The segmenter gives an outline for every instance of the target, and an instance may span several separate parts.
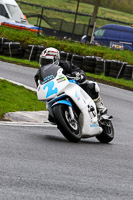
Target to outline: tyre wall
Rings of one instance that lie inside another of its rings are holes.
[[[129,65],[128,63],[119,61],[117,60],[105,60],[100,57],[94,56],[81,56],[69,53],[62,51],[60,51],[60,56],[61,60],[66,60],[76,65],[82,69],[86,72],[98,74],[104,74],[104,76],[107,76],[115,78],[123,78],[129,80],[133,80],[133,65]],[[13,42],[8,40],[4,38],[0,38],[0,55],[8,56],[12,57],[17,58],[27,59],[33,61],[39,61],[39,57],[41,53],[45,48],[44,46],[36,45],[27,45],[23,47],[21,45],[19,42]]]

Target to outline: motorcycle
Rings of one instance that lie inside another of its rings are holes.
[[[40,81],[38,79],[37,96],[38,100],[45,102],[50,115],[54,120],[57,125],[57,127],[68,141],[73,142],[79,142],[83,138],[95,137],[102,143],[108,143],[112,141],[114,137],[114,130],[113,125],[111,120],[113,116],[108,116],[107,114],[101,115],[97,110],[94,102],[90,96],[80,87],[75,77],[67,76],[62,73],[63,69],[58,66],[53,64],[50,64],[45,66],[43,70],[43,76]]]

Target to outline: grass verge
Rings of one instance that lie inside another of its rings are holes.
[[[132,80],[118,79],[110,77],[105,77],[103,74],[99,75],[94,74],[86,72],[87,77],[91,80],[95,80],[99,82],[107,84],[121,88],[122,88],[133,91],[133,82]],[[12,58],[3,56],[0,56],[0,60],[6,62],[14,63],[20,65],[26,66],[34,68],[39,68],[39,63],[34,61],[32,61],[21,59]]]
[[[12,63],[19,65],[27,66],[30,67],[35,68],[39,68],[39,63],[34,61],[31,61],[24,59],[15,58],[3,56],[0,55],[0,60],[5,62]]]
[[[88,79],[96,81],[102,83],[110,85],[116,87],[128,90],[133,91],[133,81],[131,80],[127,80],[120,78],[118,79],[110,77],[105,77],[103,74],[99,75],[93,74],[86,72],[86,74],[88,78]]]
[[[4,114],[8,112],[25,111],[33,111],[46,110],[45,103],[43,102],[38,101],[37,98],[36,93],[28,90],[26,89],[22,86],[18,86],[9,82],[5,80],[0,80],[0,119],[2,119]],[[89,80],[91,80],[114,86],[132,91],[133,91],[133,81],[126,80],[122,79],[117,79],[109,77],[105,77],[103,74],[99,75],[93,74],[86,72],[86,74]],[[27,65],[29,66],[37,68],[38,67],[38,63],[34,62],[32,63],[31,61],[32,65]],[[20,59],[15,59],[16,63],[18,64],[20,64],[21,63],[16,61]],[[14,61],[13,57],[11,61],[14,62]]]
[[[8,112],[23,111],[35,111],[44,110],[46,109],[45,104],[44,102],[41,102],[37,100],[37,97],[35,92],[30,91],[26,89],[22,86],[16,86],[16,85],[9,82],[5,80],[0,80],[0,119],[2,119],[3,115]]]
[[[97,46],[89,45],[78,42],[66,40],[61,40],[57,38],[53,37],[47,37],[43,34],[40,36],[37,35],[37,34],[26,31],[18,30],[10,28],[5,27],[1,27],[0,32],[0,37],[6,38],[9,40],[13,41],[20,42],[22,46],[29,45],[27,44],[40,45],[45,47],[49,47],[51,46],[60,50],[61,51],[63,51],[71,53],[85,56],[89,55],[92,56],[96,56],[101,57],[104,59],[117,60],[125,62],[132,65],[133,63],[133,52],[131,51],[126,50],[120,51],[108,48],[109,47]]]
[[[59,8],[64,10],[70,10],[74,12],[76,11],[77,4],[77,0],[56,0],[56,4],[55,1],[55,0],[46,1],[42,0],[32,0],[33,5],[34,4],[37,4],[43,6],[53,7],[58,9]],[[132,14],[123,12],[121,12],[117,10],[106,8],[104,8],[100,6],[99,8],[98,15],[100,17],[104,17],[125,22],[132,23]],[[44,16],[47,16],[53,18],[54,15],[56,17],[54,18],[63,19],[66,21],[74,22],[74,19],[75,15],[59,12],[57,12],[45,9]],[[82,13],[91,14],[93,13],[94,6],[88,3],[90,2],[84,3],[83,1],[80,1],[79,6],[78,12]],[[41,13],[41,9],[37,7],[31,6],[26,5],[28,4],[23,4],[19,3],[19,6],[20,4],[22,10],[25,14],[30,13],[35,13],[39,14]],[[81,23],[86,24],[88,25],[89,17],[83,16],[85,17],[77,15],[77,23]],[[96,25],[99,27],[109,23],[108,21],[101,19],[97,19]],[[36,18],[28,18],[28,20],[29,22],[34,24],[36,20]],[[31,0],[24,0],[26,1],[24,2],[31,3]],[[45,23],[44,25],[42,24],[45,27],[49,25]],[[133,6],[131,5],[130,5],[131,7]]]

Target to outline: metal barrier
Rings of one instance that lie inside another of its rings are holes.
[[[29,20],[31,20],[30,23],[34,22],[35,24],[35,18],[36,20],[36,25],[40,27],[45,28],[43,30],[45,34],[53,35],[53,31],[54,33],[54,35],[58,37],[70,37],[75,40],[80,40],[83,35],[88,35],[90,20],[90,18],[93,16],[90,14],[82,13],[78,12],[77,15],[82,17],[86,23],[82,24],[77,22],[75,25],[74,22],[69,22],[63,19],[66,19],[61,16],[59,17],[61,18],[50,17],[50,15],[52,16],[56,16],[56,12],[60,13],[61,14],[63,13],[70,17],[74,19],[76,12],[54,8],[43,6],[36,4],[29,3],[18,0],[17,1],[23,11],[26,15]],[[108,18],[102,17],[97,16],[97,20],[102,20],[102,25],[104,25],[108,23],[116,23],[128,25],[132,25],[131,24],[123,21],[120,21]],[[28,11],[31,6],[32,13],[29,13]],[[48,13],[47,15],[45,14]],[[33,19],[34,17],[34,21]],[[73,29],[74,27],[74,31]]]

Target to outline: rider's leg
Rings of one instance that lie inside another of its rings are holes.
[[[93,99],[99,112],[102,114],[103,114],[107,113],[107,109],[104,105],[101,99],[101,97],[99,94],[98,98],[94,99]]]
[[[97,83],[92,81],[87,81],[83,84],[81,84],[81,86],[90,96],[94,101],[98,110],[101,114],[103,114],[107,112],[107,109],[104,105],[101,99],[101,97],[99,93],[100,93],[100,89]]]

